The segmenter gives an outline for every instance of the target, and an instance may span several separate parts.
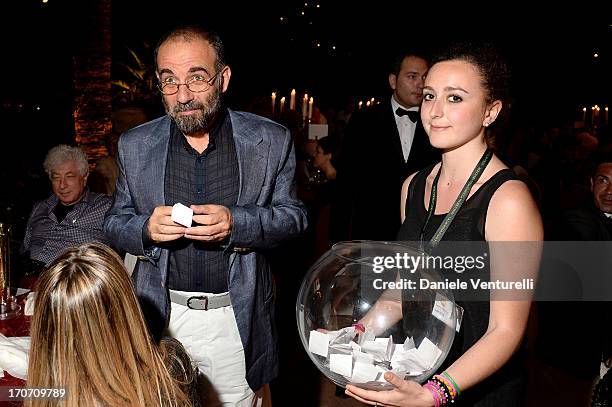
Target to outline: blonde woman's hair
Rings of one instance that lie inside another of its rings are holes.
[[[41,400],[26,402],[25,406],[53,406],[60,405],[69,407],[94,406],[114,407],[187,406],[192,405],[180,385],[185,384],[171,376],[165,364],[164,355],[150,338],[131,282],[120,258],[109,248],[100,244],[87,244],[69,249],[49,266],[39,279],[34,313],[31,324],[32,335],[27,383],[29,387],[66,388],[68,396],[67,401]]]

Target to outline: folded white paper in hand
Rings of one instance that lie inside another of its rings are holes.
[[[0,370],[4,370],[14,377],[26,380],[27,375],[28,355],[30,344],[30,337],[6,337],[0,333]]]
[[[171,216],[171,220],[177,223],[187,227],[191,227],[192,223],[193,211],[192,209],[180,203],[175,203],[177,204],[173,205]]]

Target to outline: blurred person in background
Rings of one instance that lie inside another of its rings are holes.
[[[112,204],[112,199],[106,195],[90,191],[87,187],[89,168],[86,155],[80,148],[61,144],[50,149],[44,161],[43,165],[51,183],[53,194],[46,199],[35,203],[28,219],[20,254],[31,263],[26,267],[26,273],[36,273],[49,264],[68,247],[90,242],[106,242],[103,230],[104,215]]]

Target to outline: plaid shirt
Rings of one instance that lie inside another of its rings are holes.
[[[44,263],[48,265],[69,247],[91,242],[99,242],[107,244],[103,230],[104,215],[112,204],[112,198],[108,196],[87,190],[84,196],[65,217],[62,222],[58,222],[53,209],[59,204],[59,199],[54,195],[35,204],[28,220],[22,247],[22,253],[29,251],[30,258]]]
[[[231,121],[226,109],[223,109],[219,118],[210,132],[208,146],[201,155],[191,147],[177,126],[173,122],[165,176],[165,204],[171,206],[178,202],[188,206],[192,204],[216,204],[228,207],[236,205],[239,189],[239,167],[233,137]],[[210,243],[194,241],[182,238],[168,243],[166,247],[170,248],[168,286],[172,290],[220,293],[228,291],[229,256],[224,253],[222,245],[217,242]]]

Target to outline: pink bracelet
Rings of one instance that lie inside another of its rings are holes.
[[[423,387],[430,391],[434,400],[434,407],[440,407],[440,395],[438,391],[431,382],[427,382]]]

